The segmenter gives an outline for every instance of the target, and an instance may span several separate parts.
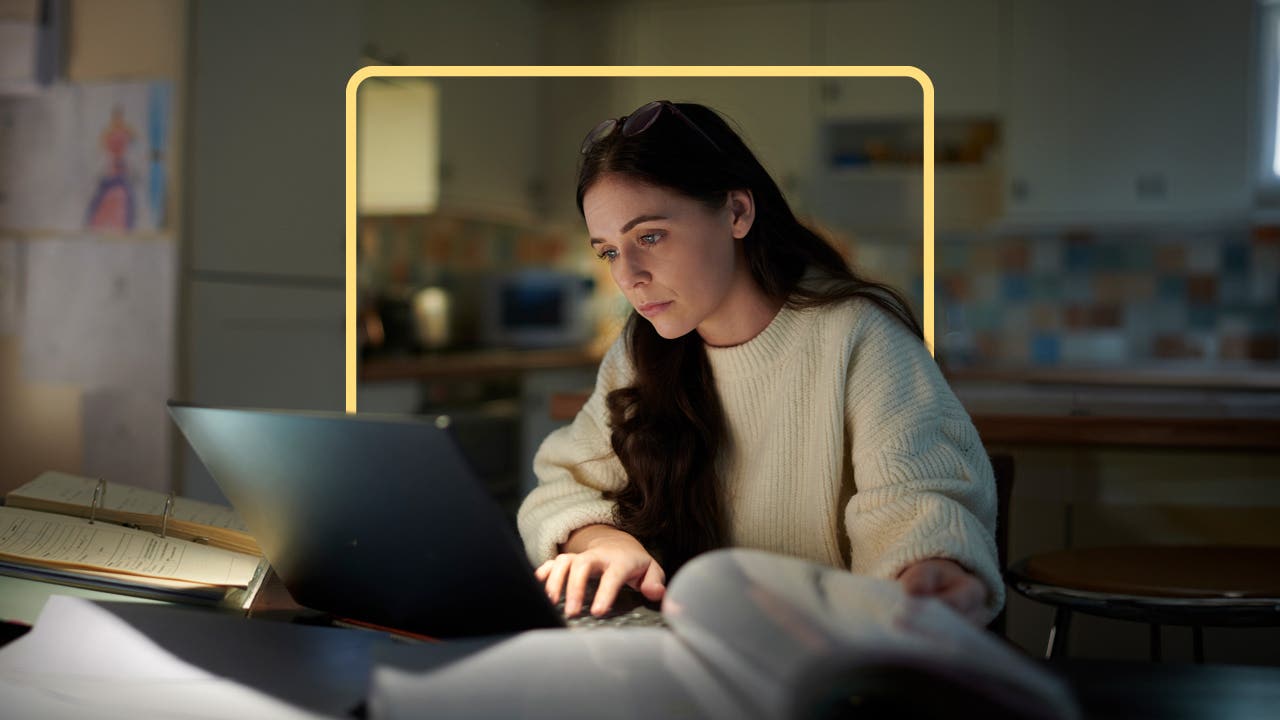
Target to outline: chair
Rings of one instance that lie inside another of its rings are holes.
[[[1044,657],[1052,659],[1065,656],[1072,612],[1150,624],[1150,656],[1155,662],[1161,659],[1161,629],[1162,625],[1190,626],[1193,630],[1193,655],[1196,663],[1203,663],[1203,627],[1280,626],[1280,547],[1198,546],[1128,546],[1062,550],[1026,557],[1007,570],[1007,580],[1022,596],[1056,607]]]
[[[998,566],[1003,573],[1007,567],[1008,553],[1009,511],[1014,480],[1014,461],[1012,455],[1002,454],[993,454],[989,456],[992,465],[997,497],[997,512],[995,532],[995,538],[998,560]],[[1006,609],[1002,608],[1000,613],[986,626],[998,635],[1004,636],[1006,628]]]

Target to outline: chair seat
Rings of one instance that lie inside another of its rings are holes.
[[[1017,564],[1016,574],[1037,584],[1115,595],[1162,598],[1209,599],[1280,598],[1280,547],[1240,546],[1123,546],[1065,550],[1036,555]]]

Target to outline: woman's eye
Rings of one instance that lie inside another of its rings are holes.
[[[597,254],[597,257],[608,262],[612,262],[617,258],[618,254],[617,250],[613,249],[607,249]]]
[[[638,237],[638,241],[643,245],[651,246],[657,244],[662,237],[662,233],[646,233]]]

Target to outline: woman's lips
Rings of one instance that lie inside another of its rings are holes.
[[[640,313],[646,317],[653,317],[665,311],[670,306],[671,301],[666,302],[641,304],[637,309]]]

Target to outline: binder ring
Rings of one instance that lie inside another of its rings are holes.
[[[174,493],[170,492],[167,496],[164,507],[162,521],[162,525],[160,535],[162,539],[167,537],[167,525],[172,513],[174,502]]]
[[[88,523],[93,524],[95,520],[96,512],[105,503],[106,483],[105,479],[98,479],[97,483],[95,486],[89,510]]]

